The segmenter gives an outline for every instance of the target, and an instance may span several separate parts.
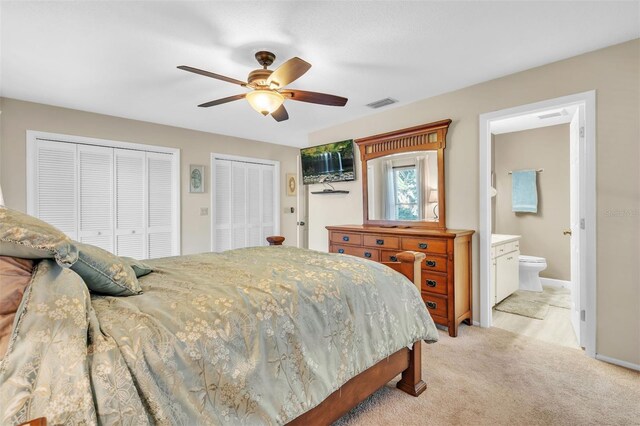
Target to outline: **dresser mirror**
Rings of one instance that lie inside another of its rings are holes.
[[[369,160],[367,164],[368,218],[372,220],[397,221],[423,221],[436,222],[438,218],[438,197],[439,193],[437,151],[414,151],[405,153],[393,154]]]
[[[356,140],[360,150],[362,166],[364,225],[370,225],[445,229],[444,152],[446,144],[446,135],[451,119]]]

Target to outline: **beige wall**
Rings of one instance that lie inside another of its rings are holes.
[[[541,128],[495,135],[495,166],[497,194],[495,198],[496,220],[494,232],[500,234],[521,235],[520,248],[522,254],[543,257],[547,260],[547,269],[539,275],[548,278],[570,281],[571,277],[570,246],[570,237],[563,235],[563,231],[570,228],[570,189],[569,124]],[[511,212],[511,176],[507,173],[513,170],[541,168],[545,170],[537,175],[538,193],[538,210],[536,214]]]
[[[596,89],[597,102],[597,353],[640,365],[640,192],[639,164],[640,160],[640,39],[632,41],[497,79],[362,118],[310,134],[309,145],[367,136],[448,118],[452,119],[446,150],[446,186],[447,224],[449,228],[467,228],[477,230],[479,225],[479,195],[478,182],[479,170],[478,125],[479,114]],[[336,188],[349,190],[351,194],[328,196],[309,195],[309,248],[327,250],[326,225],[362,223],[361,174],[355,182],[336,184]],[[478,241],[477,234],[474,238],[473,285],[474,320],[479,318]]]
[[[200,216],[200,207],[210,208],[210,152],[228,154],[280,161],[281,221],[280,233],[287,238],[286,243],[296,245],[296,214],[284,214],[284,207],[295,207],[295,197],[286,196],[285,173],[295,173],[298,149],[272,144],[132,120],[10,99],[0,99],[0,179],[7,206],[26,212],[26,130],[32,130],[128,142],[181,148],[181,202],[182,254],[210,251],[210,215]],[[189,164],[205,164],[206,193],[197,194],[188,192]]]

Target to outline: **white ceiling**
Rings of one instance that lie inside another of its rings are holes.
[[[361,1],[163,2],[95,1],[57,2],[2,1],[1,10],[0,92],[1,96],[293,146],[306,146],[308,133],[372,113],[607,46],[640,37],[640,6],[638,1],[564,2],[377,2]],[[195,107],[199,103],[244,92],[243,88],[176,69],[177,65],[185,64],[244,80],[250,70],[258,67],[252,55],[263,48],[277,54],[275,66],[296,55],[314,64],[310,71],[289,87],[335,94],[350,98],[346,107],[340,108],[287,101],[290,119],[280,123],[257,114],[244,100],[207,109]],[[398,99],[400,103],[377,110],[368,109],[365,104],[387,97]]]

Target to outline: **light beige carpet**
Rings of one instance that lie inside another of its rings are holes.
[[[388,384],[336,423],[341,426],[366,425],[581,425],[640,425],[640,373],[588,358],[581,350],[561,347],[499,329],[461,326],[458,338],[451,338],[444,332],[440,331],[440,342],[430,345],[423,344],[423,376],[429,388],[416,399],[394,388],[395,383]]]

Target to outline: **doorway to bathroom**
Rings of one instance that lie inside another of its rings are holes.
[[[595,91],[573,95],[480,115],[480,324],[484,327],[495,326],[568,346],[583,347],[589,356],[595,357]]]

